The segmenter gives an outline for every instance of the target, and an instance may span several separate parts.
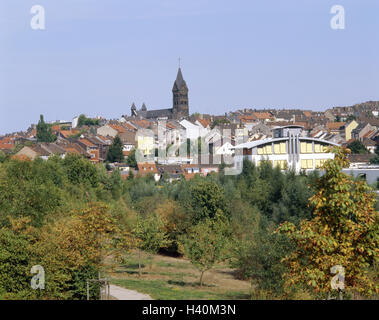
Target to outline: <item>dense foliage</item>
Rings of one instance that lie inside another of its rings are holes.
[[[78,127],[81,127],[85,125],[90,126],[99,125],[99,120],[97,119],[88,118],[83,114],[81,114],[78,119]]]
[[[350,150],[351,150],[352,154],[368,154],[369,152],[361,141],[357,140],[356,140],[352,142],[347,146]]]
[[[112,144],[109,149],[107,155],[107,161],[112,162],[121,162],[124,160],[123,149],[123,144],[119,136],[117,135],[113,141]]]
[[[238,277],[251,280],[256,292],[266,297],[305,298],[312,294],[312,286],[294,285],[292,294],[287,291],[288,275],[295,270],[280,261],[297,252],[302,244],[292,240],[294,235],[274,233],[281,223],[290,222],[288,229],[293,232],[328,211],[334,186],[330,176],[320,181],[317,172],[307,175],[296,175],[290,171],[284,172],[265,162],[258,167],[245,161],[242,173],[237,176],[227,176],[222,172],[204,177],[197,175],[191,180],[181,179],[172,183],[165,181],[156,182],[152,176],[123,178],[118,170],[108,172],[103,164],[94,165],[77,155],[67,155],[64,160],[56,155],[47,160],[22,161],[3,156],[0,161],[0,298],[86,299],[86,280],[97,278],[98,272],[105,273],[107,267],[104,263],[107,257],[117,258],[132,248],[149,253],[163,252],[174,255],[184,255],[203,273],[216,263],[226,259],[238,270]],[[354,198],[353,192],[349,203],[351,216],[352,223],[361,231],[360,221],[373,214],[372,202],[365,184],[349,183],[354,190],[363,196]],[[30,289],[31,267],[38,264],[44,266],[46,273],[46,289],[42,292]],[[362,257],[377,256],[377,252],[368,246]],[[374,259],[364,258],[365,268],[371,269]],[[91,284],[91,297],[96,298],[99,290]],[[358,233],[354,244],[359,252],[361,244]],[[321,187],[329,195],[319,199]],[[365,230],[373,235],[378,234],[376,229]],[[314,232],[323,232],[318,226]],[[353,209],[357,211],[358,217],[353,214]]]
[[[316,293],[330,293],[330,269],[335,266],[342,266],[345,271],[344,283],[346,287],[346,292],[351,293],[356,292],[371,295],[379,292],[379,286],[368,275],[369,267],[375,263],[379,262],[379,216],[375,209],[375,196],[364,181],[355,181],[348,175],[343,173],[342,169],[348,166],[348,162],[345,151],[337,149],[334,161],[328,160],[324,166],[325,173],[317,183],[317,192],[310,200],[314,207],[313,219],[302,221],[299,227],[287,222],[280,227],[280,232],[288,235],[297,249],[282,260],[289,265],[289,270],[285,275],[287,287],[297,283],[301,283],[309,287]]]
[[[36,137],[38,142],[45,142],[49,143],[50,142],[54,142],[57,138],[52,132],[51,125],[49,125],[45,123],[43,115],[40,115],[40,119],[37,125],[37,129],[36,127],[37,132]]]

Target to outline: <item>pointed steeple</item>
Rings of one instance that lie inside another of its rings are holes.
[[[172,89],[173,95],[173,111],[175,115],[176,118],[188,117],[189,113],[188,90],[188,88],[182,74],[181,68],[179,67],[176,79],[174,83],[173,90]]]
[[[141,109],[143,111],[147,111],[147,108],[144,102]]]
[[[184,87],[188,87],[187,86],[182,74],[181,68],[179,67],[176,79],[174,85],[173,90],[180,90]]]
[[[133,103],[131,107],[131,116],[133,117],[137,116],[137,109],[135,105],[135,103]]]

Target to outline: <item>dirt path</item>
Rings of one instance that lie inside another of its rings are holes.
[[[110,295],[116,299],[119,300],[153,300],[149,295],[143,294],[136,291],[130,290],[114,285],[110,284]]]

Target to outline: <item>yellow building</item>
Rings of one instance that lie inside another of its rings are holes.
[[[358,123],[354,120],[352,120],[352,121],[346,124],[345,127],[345,140],[348,141],[351,139],[352,139],[352,131],[356,128],[358,127]]]
[[[234,168],[238,171],[242,170],[243,160],[249,160],[259,166],[264,161],[271,162],[274,167],[280,167],[282,170],[291,169],[298,173],[303,171],[316,170],[321,168],[326,161],[334,158],[333,147],[338,146],[338,144],[325,140],[308,137],[302,135],[302,126],[291,125],[283,127],[274,128],[274,138],[258,140],[241,144],[236,146],[236,154],[234,158],[235,164]]]

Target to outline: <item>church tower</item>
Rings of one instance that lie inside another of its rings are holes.
[[[172,91],[173,93],[173,109],[174,117],[177,118],[188,117],[189,115],[189,110],[188,89],[187,85],[183,77],[182,72],[180,66],[178,72]]]

